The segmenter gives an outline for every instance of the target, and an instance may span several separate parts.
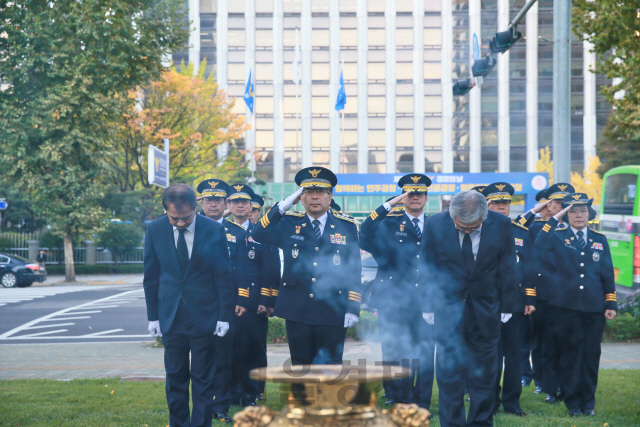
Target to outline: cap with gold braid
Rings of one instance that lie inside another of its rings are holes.
[[[431,184],[431,179],[427,176],[422,174],[418,174],[414,173],[403,176],[398,182],[398,186],[402,188],[402,193],[409,192],[428,192],[428,188]]]
[[[535,199],[538,203],[543,203],[547,201],[548,201],[548,199],[546,195],[547,189],[543,190],[542,190],[536,194]]]
[[[298,186],[305,188],[319,188],[332,189],[337,183],[337,178],[335,174],[327,168],[319,167],[310,167],[300,170],[295,177],[295,181]]]
[[[330,209],[337,212],[341,211],[341,206],[335,202],[336,201],[332,199],[330,206]]]
[[[482,192],[488,202],[511,202],[514,191],[515,191],[513,186],[505,182],[498,182],[486,186]]]
[[[260,196],[256,194],[254,194],[252,198],[252,202],[251,202],[253,210],[254,209],[260,209],[263,205],[264,207],[264,199]]]
[[[254,191],[248,185],[244,184],[234,184],[230,186],[230,193],[228,199],[231,200],[236,200],[243,199],[251,201],[255,195]]]
[[[564,197],[562,201],[562,204],[565,208],[570,205],[585,205],[590,207],[593,203],[593,199],[588,198],[587,194],[583,193],[573,193],[575,194],[570,194]]]
[[[482,193],[483,191],[487,186],[485,185],[478,185],[480,186],[476,186],[470,189],[473,191],[476,191]]]
[[[575,189],[571,184],[565,183],[558,183],[553,185],[547,190],[546,194],[546,198],[552,200],[560,200],[564,199],[567,195],[575,193]]]
[[[209,198],[224,198],[226,199],[229,194],[230,190],[229,185],[225,182],[221,180],[217,179],[208,179],[199,183],[197,188],[197,192],[202,196]]]

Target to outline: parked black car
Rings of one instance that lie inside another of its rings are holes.
[[[19,256],[3,254],[0,253],[0,282],[4,288],[21,287],[28,287],[34,282],[44,282],[47,277],[46,271],[43,264],[32,262],[25,258]]]

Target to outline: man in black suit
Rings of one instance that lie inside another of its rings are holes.
[[[451,201],[450,210],[427,218],[424,227],[424,248],[420,258],[425,264],[426,273],[421,284],[423,317],[428,324],[434,324],[436,336],[436,370],[439,389],[439,412],[441,427],[491,426],[492,422],[498,361],[498,348],[502,322],[507,322],[516,308],[517,286],[515,278],[516,257],[513,232],[510,219],[504,215],[488,211],[486,199],[481,193],[471,190],[456,194]],[[465,423],[464,391],[465,381],[470,395],[470,409]]]
[[[145,293],[150,332],[152,336],[162,336],[165,349],[166,391],[171,427],[211,427],[213,414],[213,365],[216,347],[216,335],[222,338],[227,332],[235,304],[235,299],[224,227],[212,220],[196,214],[196,194],[188,185],[176,184],[169,187],[162,195],[162,202],[167,214],[149,224],[145,239],[144,272],[143,284]],[[193,411],[189,414],[189,385],[190,379],[193,393]]]

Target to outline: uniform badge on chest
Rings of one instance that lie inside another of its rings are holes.
[[[293,249],[292,250],[292,256],[294,259],[297,258],[297,257],[299,253],[299,249],[295,248]]]
[[[598,262],[600,259],[600,253],[598,252],[593,252],[592,257],[593,261]]]
[[[333,262],[335,266],[340,265],[341,261],[341,258],[339,254],[337,252],[333,257]]]
[[[300,234],[301,228],[301,226],[295,226],[296,232],[296,234]]]
[[[404,232],[404,230],[405,226],[402,224],[400,224],[399,229],[400,227],[400,232]]]
[[[255,258],[255,253],[254,249],[250,249],[248,253],[248,258],[252,260]]]

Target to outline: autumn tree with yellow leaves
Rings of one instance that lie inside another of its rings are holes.
[[[594,204],[599,205],[601,201],[602,183],[602,179],[596,170],[600,167],[601,162],[598,156],[588,158],[588,167],[584,170],[582,174],[575,172],[571,172],[571,182],[576,192],[585,193],[594,199]],[[549,175],[549,186],[553,185],[553,160],[551,160],[551,152],[548,146],[539,150],[540,154],[536,167],[536,172],[547,172]]]

